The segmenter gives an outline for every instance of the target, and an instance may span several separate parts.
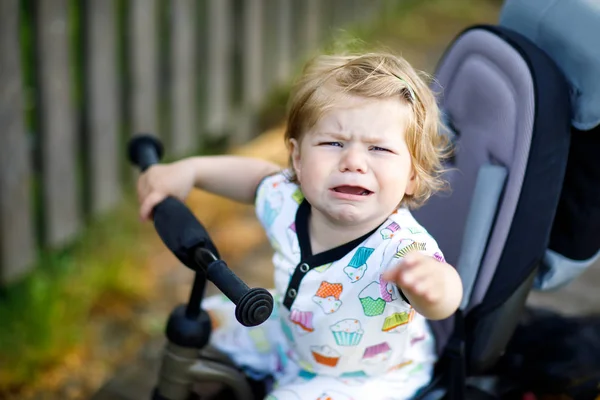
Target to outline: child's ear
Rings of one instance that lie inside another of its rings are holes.
[[[300,153],[300,145],[297,140],[292,138],[289,141],[291,148],[291,155],[292,165],[297,178],[300,180],[301,173],[300,158],[301,160]]]
[[[408,195],[414,195],[415,191],[416,191],[417,183],[416,172],[415,174],[414,168],[411,168],[411,173],[408,181],[406,187],[405,194]]]

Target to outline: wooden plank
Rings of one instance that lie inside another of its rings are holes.
[[[231,89],[233,58],[233,5],[232,0],[207,0],[207,35],[202,39],[207,41],[207,58],[202,61],[207,63],[207,79],[206,84],[207,92],[205,129],[212,137],[221,136],[229,127],[232,97]]]
[[[309,56],[318,49],[320,40],[321,13],[322,13],[321,4],[321,0],[306,0],[305,5],[306,9],[305,14],[305,24],[303,32],[304,40],[305,44],[304,48],[307,56]]]
[[[235,146],[246,142],[257,134],[257,111],[266,94],[263,70],[265,64],[264,55],[264,24],[265,14],[264,10],[265,0],[244,0],[240,7],[242,28],[241,46],[242,86],[242,104],[236,119],[236,126],[230,142]]]
[[[158,135],[158,120],[157,116],[158,110],[157,103],[159,78],[158,74],[157,41],[157,5],[156,0],[130,0],[129,25],[130,30],[129,41],[131,93],[131,134],[143,132]]]
[[[190,154],[196,150],[196,135],[195,112],[197,105],[195,93],[196,85],[196,49],[194,37],[195,28],[194,23],[196,14],[193,0],[174,0],[170,2],[171,8],[171,49],[172,81],[171,92],[171,131],[170,150],[172,154],[179,157]]]
[[[121,123],[120,112],[120,98],[118,91],[116,24],[116,7],[115,0],[86,0],[86,20],[85,29],[87,29],[85,52],[86,61],[86,103],[88,108],[86,126],[89,175],[90,205],[91,213],[96,214],[103,213],[115,206],[121,195],[121,191],[119,175],[121,162],[123,157],[119,144],[119,131]]]
[[[251,1],[244,1],[243,18],[243,28],[244,32],[243,43],[243,98],[244,108],[254,110],[263,99],[265,93],[262,76],[262,69],[264,61],[263,54],[263,40],[264,0],[253,0]]]
[[[292,4],[292,0],[279,0],[277,22],[276,20],[277,28],[277,60],[276,79],[279,84],[287,82],[292,72]]]
[[[263,32],[264,38],[263,55],[264,61],[262,71],[262,78],[263,80],[265,93],[268,93],[273,87],[276,82],[277,77],[278,43],[278,37],[279,29],[278,25],[280,0],[264,0],[264,5],[263,10],[264,14],[263,19]]]
[[[42,144],[41,149],[42,153],[43,199],[45,243],[50,246],[62,246],[75,236],[81,226],[81,213],[76,180],[77,166],[76,157],[77,141],[75,129],[75,118],[72,100],[71,82],[72,76],[67,32],[68,24],[67,0],[37,0],[38,27],[37,32],[38,71],[40,91],[40,108]]]
[[[33,221],[31,201],[31,158],[24,125],[24,101],[20,58],[19,23],[19,0],[0,0],[0,54],[11,56],[0,57],[0,132],[2,132],[2,143],[0,147],[0,282],[5,283],[13,282],[30,270],[36,253],[33,232]]]

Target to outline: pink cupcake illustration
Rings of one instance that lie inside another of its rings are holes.
[[[313,322],[313,313],[309,311],[301,311],[297,309],[292,309],[289,317],[291,322],[296,325],[298,332],[302,334],[309,333],[314,331]]]
[[[335,340],[338,345],[343,346],[354,346],[358,345],[364,334],[362,327],[359,320],[353,319],[344,319],[339,321],[330,327]]]
[[[395,232],[397,232],[400,228],[400,226],[395,222],[391,222],[391,223],[381,230],[380,233],[383,239],[385,240],[389,239],[393,237]]]
[[[392,351],[388,343],[387,342],[383,342],[376,345],[370,346],[365,349],[362,359],[362,362],[372,365],[380,363],[385,361],[389,359]]]

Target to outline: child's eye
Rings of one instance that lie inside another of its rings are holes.
[[[377,146],[373,146],[369,149],[376,151],[386,152],[390,152],[391,153],[392,151],[388,149],[381,147]]]
[[[322,146],[329,146],[342,147],[342,143],[338,142],[323,142],[319,144]]]

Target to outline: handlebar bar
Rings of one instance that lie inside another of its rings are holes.
[[[153,214],[154,226],[161,239],[173,254],[185,265],[196,272],[197,276],[188,308],[194,310],[199,309],[199,305],[204,287],[204,280],[198,280],[198,274],[202,273],[222,292],[236,305],[235,315],[239,322],[245,326],[253,326],[261,324],[270,316],[273,306],[273,299],[270,293],[262,288],[250,288],[230,270],[224,261],[219,259],[218,252],[205,228],[196,218],[184,203],[173,197],[168,197],[154,207]],[[142,172],[160,161],[164,152],[161,142],[152,135],[135,135],[130,141],[128,148],[129,158],[132,163],[140,168]]]

